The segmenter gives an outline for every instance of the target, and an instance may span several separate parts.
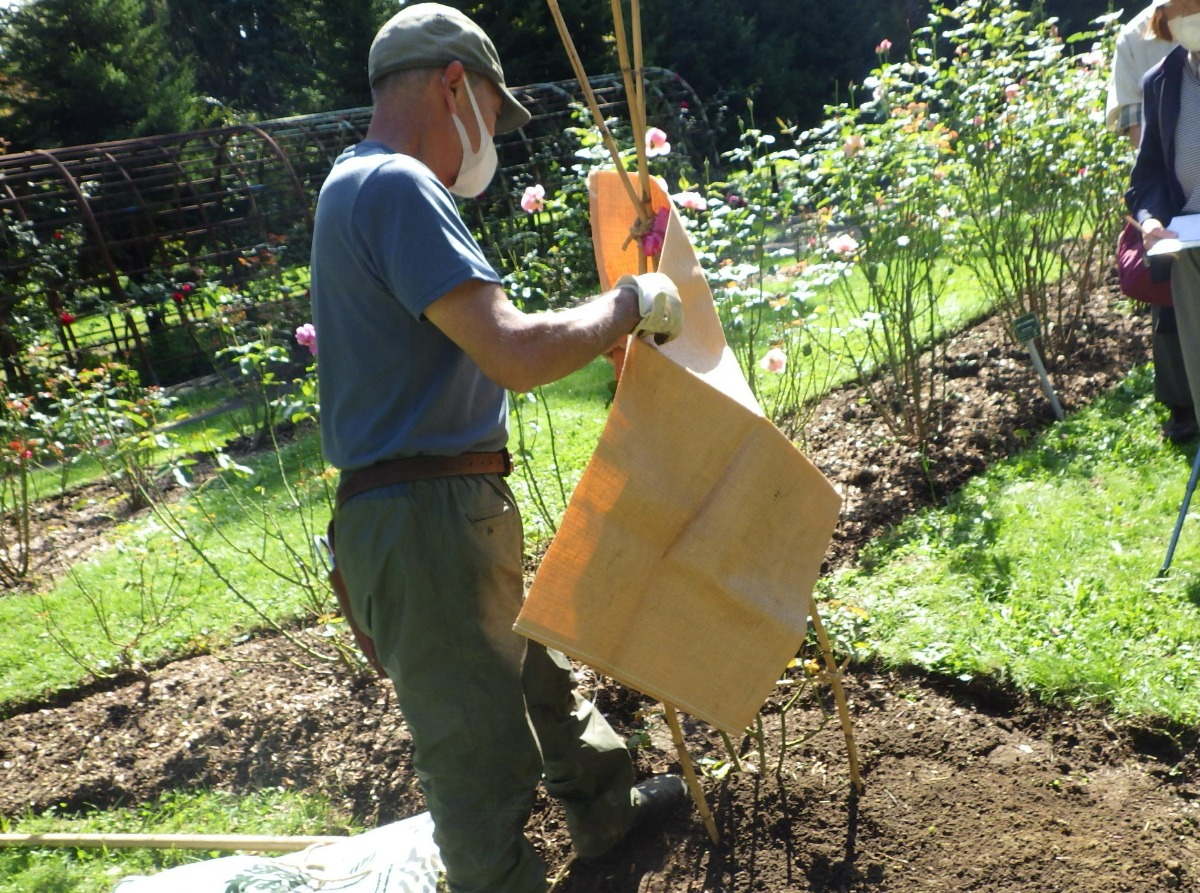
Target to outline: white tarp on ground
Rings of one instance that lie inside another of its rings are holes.
[[[231,856],[180,866],[149,876],[128,876],[113,889],[114,893],[288,893],[435,893],[439,876],[444,870],[433,836],[433,824],[428,812],[338,842],[311,847],[303,851],[275,857],[253,856]]]

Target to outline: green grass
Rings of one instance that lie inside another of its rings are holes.
[[[1200,667],[1193,643],[1200,642],[1200,588],[1188,571],[1200,565],[1200,535],[1185,525],[1172,576],[1156,579],[1188,473],[1190,455],[1160,443],[1148,371],[1142,370],[1096,404],[1053,428],[1022,453],[973,482],[945,508],[924,512],[866,550],[858,568],[821,581],[822,598],[865,609],[870,620],[853,634],[871,653],[895,664],[915,664],[953,675],[990,675],[1045,695],[1110,705],[1120,713],[1160,716],[1184,722],[1200,717]],[[121,663],[121,645],[133,644],[127,661],[217,646],[262,623],[255,610],[232,594],[240,591],[269,616],[282,620],[311,617],[319,612],[305,592],[247,558],[238,545],[264,539],[255,517],[240,502],[248,486],[203,488],[205,514],[190,518],[205,553],[227,576],[221,583],[157,521],[146,519],[117,528],[112,547],[81,564],[44,596],[12,595],[0,600],[0,620],[7,632],[0,649],[0,704],[79,684],[88,674],[47,632],[46,617],[53,617],[58,638],[78,644],[84,665],[103,670]],[[512,478],[530,533],[531,549],[550,532],[536,505],[539,497],[556,519],[593,449],[603,423],[610,371],[600,362],[543,391],[554,422],[546,419],[545,405],[528,403],[514,429],[525,428],[533,483],[519,473]],[[258,461],[251,506],[280,519],[285,537],[306,544],[309,530],[325,523],[316,439],[309,436],[284,450],[289,479],[308,478],[310,512],[282,511],[282,477],[272,455]],[[286,565],[287,557],[275,547],[271,561]],[[551,428],[558,465],[550,461]],[[103,619],[114,634],[100,637]],[[154,611],[172,615],[159,625]]]
[[[1197,559],[1186,534],[1177,561],[1181,571],[1164,583],[1153,579],[1186,477],[1187,456],[1160,447],[1145,372],[1087,411],[1056,427],[1025,454],[992,470],[943,511],[925,513],[865,553],[862,568],[821,583],[827,597],[869,610],[871,623],[864,635],[872,652],[888,660],[958,674],[992,674],[1038,691],[1111,703],[1118,710],[1184,718],[1195,715],[1197,679],[1188,667],[1189,641],[1198,641],[1195,598],[1177,603],[1189,563]],[[93,673],[219,646],[272,618],[280,622],[310,621],[330,605],[322,583],[306,587],[286,578],[294,561],[266,532],[271,522],[313,567],[307,543],[325,523],[332,475],[323,476],[315,435],[286,447],[287,480],[302,480],[300,507],[291,501],[273,454],[257,460],[255,477],[230,487],[208,484],[176,514],[221,579],[153,516],[115,529],[111,547],[82,562],[43,596],[11,595],[0,600],[0,622],[7,631],[0,648],[0,703],[23,700],[77,685]],[[610,396],[611,369],[602,360],[534,395],[514,398],[512,447],[518,454],[518,472],[510,479],[525,518],[529,551],[536,553],[551,534],[599,438]],[[194,409],[223,432],[237,426],[208,411],[216,404],[198,396]],[[965,300],[946,311],[946,318],[971,317],[980,308]],[[243,546],[264,544],[268,567],[252,558]],[[1156,609],[1122,615],[1127,602]],[[1126,640],[1105,639],[1105,629],[1130,633]],[[58,642],[73,642],[73,657]],[[1137,674],[1154,679],[1138,687]]]
[[[277,540],[296,545],[312,567],[311,536],[328,521],[326,494],[329,477],[321,475],[318,441],[314,433],[250,463],[255,473],[233,486],[218,480],[198,487],[165,518],[151,514],[117,527],[110,536],[110,546],[74,566],[44,594],[12,594],[0,599],[0,623],[7,631],[0,649],[0,703],[33,698],[76,685],[91,673],[107,673],[136,662],[152,663],[164,655],[187,653],[223,644],[243,631],[264,626],[261,613],[282,622],[317,615],[312,589],[296,583],[294,562]],[[281,462],[298,498],[282,484]],[[193,538],[197,548],[189,548],[180,531]],[[205,562],[221,570],[219,578]]]
[[[1189,723],[1200,719],[1200,532],[1200,503],[1195,504],[1183,529],[1170,576],[1157,578],[1190,471],[1190,452],[1161,445],[1148,371],[1142,369],[1096,404],[1045,433],[1025,451],[972,482],[944,508],[920,513],[863,554],[859,568],[823,580],[820,589],[822,599],[864,609],[869,619],[854,632],[867,651],[893,664],[914,664],[945,674],[994,677],[1046,697],[1108,706],[1119,714],[1153,716]]]
[[[510,419],[510,449],[516,458],[517,471],[509,480],[521,510],[528,546],[535,551],[550,538],[599,439],[612,395],[610,384],[613,379],[612,367],[606,360],[596,360],[576,373],[528,395],[513,395]]]
[[[90,813],[85,817],[73,816],[54,810],[42,815],[11,819],[0,817],[0,830],[4,833],[105,833],[182,834],[347,835],[364,830],[323,798],[281,789],[270,789],[247,793],[212,791],[172,792],[152,802],[135,807]],[[0,848],[0,893],[107,893],[125,876],[152,874],[165,868],[231,854],[214,851],[186,851],[60,847],[52,848]]]
[[[222,444],[250,427],[253,417],[250,409],[231,385],[219,381],[203,387],[184,389],[175,394],[157,426],[157,430],[170,432],[172,444],[170,450],[151,450],[148,462],[158,465],[178,456],[209,449],[215,444]],[[105,478],[114,471],[116,465],[89,452],[74,456],[64,463],[51,463],[34,468],[30,474],[30,490],[35,499],[55,498],[65,494],[70,498],[70,491]]]
[[[308,433],[283,448],[278,457],[270,450],[247,464],[255,470],[253,477],[206,484],[171,511],[170,523],[151,515],[117,526],[109,536],[111,546],[79,563],[43,594],[11,594],[0,599],[0,624],[7,632],[0,646],[0,704],[33,699],[77,685],[95,673],[111,673],[135,663],[152,664],[166,656],[191,653],[221,646],[247,630],[265,626],[260,612],[284,624],[312,619],[333,606],[322,581],[308,587],[293,580],[295,562],[279,543],[290,543],[310,568],[317,566],[309,545],[328,520],[330,489],[337,479],[323,470],[316,433]],[[598,360],[576,374],[543,390],[553,409],[548,419],[544,405],[522,401],[522,417],[512,416],[514,449],[522,428],[529,453],[511,479],[534,550],[550,533],[550,523],[559,517],[595,445],[604,421],[612,367]],[[197,444],[209,449],[235,427],[226,413],[217,413],[200,425]],[[198,546],[189,549],[172,527],[180,522]],[[214,405],[202,399],[195,405],[204,413]],[[279,463],[299,498],[292,499]],[[206,563],[220,569],[220,579]]]

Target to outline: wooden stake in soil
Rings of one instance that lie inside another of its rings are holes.
[[[850,777],[856,791],[861,792],[865,789],[861,779],[858,756],[850,717],[839,670],[833,655],[825,629],[821,620],[814,599],[809,599],[809,612],[824,658],[831,686],[833,690],[847,747]]]
[[[664,703],[664,711],[680,759],[685,780],[711,839],[714,844],[720,844],[720,839],[714,818],[708,806],[704,792],[696,775],[681,729],[676,710],[672,705]]]

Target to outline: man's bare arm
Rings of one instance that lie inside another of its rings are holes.
[[[426,317],[470,356],[490,379],[507,389],[521,393],[571,374],[608,350],[635,328],[641,318],[637,296],[631,288],[613,289],[575,307],[556,311],[525,313],[513,305],[499,284],[470,279],[433,302],[426,310]]]

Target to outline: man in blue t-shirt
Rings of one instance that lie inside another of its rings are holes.
[[[680,333],[683,312],[674,284],[662,274],[623,277],[618,287],[568,310],[529,315],[515,308],[460,217],[452,194],[474,197],[484,190],[496,170],[494,135],[521,127],[531,116],[507,88],[492,42],[469,18],[450,7],[427,3],[405,7],[377,33],[367,61],[376,109],[366,139],[340,156],[319,195],[312,251],[312,305],[320,346],[321,432],[326,459],[342,471],[336,513],[336,553],[348,618],[367,654],[392,680],[414,744],[414,759],[452,891],[527,893],[545,890],[545,867],[523,834],[540,778],[564,807],[575,850],[584,859],[604,855],[640,821],[687,801],[686,788],[677,776],[658,776],[635,786],[630,752],[595,708],[578,694],[570,664],[562,655],[520,637],[511,630],[523,599],[522,532],[513,496],[507,485],[507,390],[526,391],[569,374],[622,342],[629,333],[663,342]]]

